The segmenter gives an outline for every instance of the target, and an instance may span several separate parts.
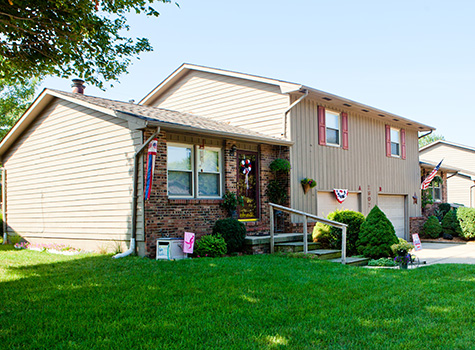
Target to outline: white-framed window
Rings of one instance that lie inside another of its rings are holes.
[[[400,129],[392,128],[391,127],[390,134],[391,152],[391,156],[400,157],[401,153],[401,149],[400,144],[401,144],[400,137]]]
[[[221,198],[222,190],[222,153],[220,148],[202,147],[193,145],[175,144],[167,144],[168,191],[169,197],[184,198]]]
[[[430,182],[429,188],[431,192],[433,201],[437,202],[441,202],[442,200],[442,178],[439,176],[435,176],[431,183]]]
[[[340,114],[336,112],[325,110],[325,116],[326,138],[326,144],[329,145],[340,146],[341,131],[340,133],[341,128],[340,121]]]

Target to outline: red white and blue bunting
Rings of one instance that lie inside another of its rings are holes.
[[[157,153],[158,141],[158,139],[153,139],[149,144],[148,148],[147,167],[147,171],[146,186],[144,196],[147,201],[150,197],[151,189],[153,180],[153,176],[155,165],[155,161]]]
[[[340,204],[344,202],[348,195],[348,190],[346,189],[335,189],[333,190],[335,194],[337,200]]]

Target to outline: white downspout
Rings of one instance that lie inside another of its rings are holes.
[[[284,138],[287,138],[287,116],[291,109],[303,100],[308,94],[308,89],[304,89],[300,91],[304,93],[298,100],[297,100],[292,103],[284,112],[283,128],[284,130],[283,134]]]
[[[2,167],[1,169],[2,173],[2,212],[3,232],[3,244],[7,244],[7,232],[6,211],[6,169]]]
[[[143,150],[152,140],[160,131],[160,127],[158,127],[156,132],[137,150],[134,156],[134,161],[133,184],[133,192],[132,215],[132,230],[131,235],[130,248],[126,251],[122,253],[117,254],[112,257],[116,259],[124,257],[136,252],[136,236],[137,214],[137,210],[138,188],[138,169],[140,164],[139,159],[140,155]]]

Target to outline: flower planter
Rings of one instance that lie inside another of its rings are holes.
[[[307,193],[311,188],[309,184],[302,184],[303,190],[305,195],[306,193],[307,195]]]

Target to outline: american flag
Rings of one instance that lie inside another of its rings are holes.
[[[421,185],[421,189],[424,190],[426,190],[429,186],[431,182],[436,175],[438,171],[443,160],[443,158],[439,163],[432,171],[424,180]]]

